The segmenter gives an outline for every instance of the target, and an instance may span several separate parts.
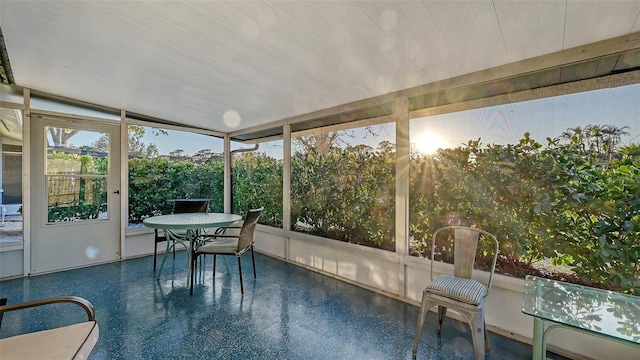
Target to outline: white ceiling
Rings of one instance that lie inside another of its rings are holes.
[[[326,108],[611,38],[640,31],[640,1],[287,1],[213,1],[209,2],[133,1],[21,1],[1,0],[0,5],[0,23],[14,76],[17,85],[92,103],[130,111],[180,123],[226,132],[243,129]]]

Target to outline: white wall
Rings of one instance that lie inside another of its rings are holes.
[[[10,243],[0,244],[0,279],[15,277],[23,274],[23,242]]]

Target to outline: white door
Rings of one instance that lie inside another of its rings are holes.
[[[31,273],[40,273],[86,266],[120,259],[120,124],[99,121],[81,120],[33,115],[31,139],[32,148],[31,171]]]

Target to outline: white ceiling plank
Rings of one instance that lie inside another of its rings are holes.
[[[424,4],[420,2],[415,2],[410,1],[400,3],[406,15],[408,20],[412,22],[417,32],[416,39],[408,43],[408,59],[412,64],[422,75],[421,77],[427,82],[435,81],[451,77],[453,73],[452,68],[459,66],[452,53],[452,50]],[[449,64],[454,66],[442,66],[445,59],[449,59]]]
[[[564,47],[564,36],[566,9],[566,2],[562,1],[542,1],[542,16],[541,20],[542,24],[543,40],[543,54],[551,53],[562,50]]]
[[[457,77],[469,73],[609,38],[640,31],[640,1],[546,1],[542,0],[444,1],[387,0],[375,1],[201,1],[196,2],[152,1],[103,2],[97,1],[25,1],[1,0],[0,5],[0,22],[17,84],[61,96],[223,132],[242,130],[403,89]],[[225,111],[238,111],[242,120],[238,127],[230,127],[222,121]]]
[[[414,24],[408,17],[404,9],[398,1],[380,1],[376,2],[361,3],[360,7],[377,25],[379,29],[376,47],[379,55],[371,60],[376,73],[376,93],[382,94],[402,89],[405,85],[416,86],[420,84],[425,77],[423,69],[414,62],[406,60],[417,55],[417,48],[428,46],[424,42],[419,31]]]
[[[482,44],[487,49],[487,53],[491,66],[497,66],[508,63],[508,58],[497,17],[495,9],[492,2],[484,1],[469,1],[469,4],[474,14],[475,22],[477,25],[477,29],[482,36]]]
[[[629,18],[624,16],[618,16],[615,10],[620,1],[593,1],[586,31],[586,39],[595,39],[602,40],[608,38],[613,31],[612,26],[614,21],[626,28],[630,28],[629,24],[624,24],[625,20],[629,21]]]
[[[536,0],[538,1],[526,1],[517,3],[519,17],[526,59],[544,54],[544,50],[542,14],[542,1]]]
[[[431,18],[434,22],[438,31],[442,36],[446,44],[446,47],[449,51],[448,58],[450,62],[461,68],[464,60],[460,58],[460,54],[456,50],[456,46],[450,42],[449,32],[453,29],[455,29],[455,24],[447,7],[445,2],[440,2],[422,1]],[[437,70],[444,76],[450,75],[450,71],[441,68]]]
[[[526,57],[525,45],[523,41],[520,17],[518,10],[518,3],[510,1],[496,1],[494,4],[503,39],[507,53],[509,62],[513,62],[525,59]]]
[[[598,2],[594,4],[589,26],[590,32],[588,35],[589,42],[592,39],[599,39],[601,40],[609,38],[616,34],[633,31],[634,26],[637,21],[640,10],[640,1],[617,1],[615,2]]]
[[[450,43],[454,52],[465,72],[472,72],[478,68],[484,68],[486,65],[486,50],[482,45],[482,41],[470,8],[468,2],[463,1],[451,2],[445,3],[449,15],[447,18],[452,21],[447,23],[448,28],[444,32],[448,42]]]
[[[565,33],[563,48],[566,49],[585,44],[586,42],[590,17],[593,3],[592,1],[576,0],[568,0],[567,3]]]
[[[371,34],[364,33],[360,27],[345,13],[340,3],[328,2],[314,2],[313,6],[327,19],[330,24],[323,32],[328,39],[326,41],[332,45],[340,54],[335,57],[339,62],[337,69],[336,76],[341,77],[345,81],[355,86],[359,87],[358,91],[363,93],[368,92],[375,86],[376,80],[376,70],[371,60],[377,56],[377,44],[372,41]]]

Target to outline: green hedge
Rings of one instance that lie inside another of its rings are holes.
[[[515,264],[521,261],[530,263],[549,257],[554,263],[568,265],[584,282],[607,287],[614,284],[620,291],[640,294],[640,162],[632,157],[619,155],[612,160],[603,160],[600,154],[581,149],[573,143],[562,145],[551,139],[545,148],[525,135],[518,144],[502,146],[491,145],[482,147],[479,141],[471,141],[465,146],[440,151],[434,156],[417,156],[412,157],[410,214],[411,234],[415,241],[413,251],[426,256],[432,232],[442,226],[452,224],[474,225],[495,234],[500,241],[501,260]],[[469,160],[472,153],[476,160]]]
[[[562,144],[550,139],[544,147],[525,134],[518,144],[482,146],[478,139],[458,148],[440,150],[434,155],[411,154],[410,163],[410,195],[409,204],[411,253],[426,256],[431,235],[439,227],[452,224],[474,225],[495,234],[500,241],[500,261],[507,264],[532,263],[548,257],[557,264],[567,265],[585,281],[597,285],[616,285],[619,291],[638,294],[640,289],[640,163],[637,156],[610,152],[607,160],[599,153],[585,150],[574,143]],[[393,251],[395,247],[395,149],[393,144],[383,142],[378,149],[362,146],[351,146],[324,154],[296,154],[292,159],[291,195],[291,222],[295,230]],[[152,160],[132,158],[129,163],[130,199],[130,222],[136,223],[148,216],[171,212],[170,198],[199,197],[212,198],[212,211],[223,211],[223,164],[219,160],[199,166],[187,161],[173,162],[157,158]],[[266,211],[260,223],[282,227],[282,162],[259,153],[244,153],[233,161],[233,205],[236,213],[244,214],[248,208],[264,206]]]
[[[158,157],[153,159],[139,158],[129,159],[129,222],[133,224],[142,222],[146,217],[171,213],[174,205],[167,200],[171,199],[192,198],[207,198],[212,199],[210,203],[210,210],[216,212],[222,212],[224,207],[223,202],[223,162],[215,162],[197,165],[189,161],[172,162],[162,158]]]
[[[172,203],[167,199],[194,198],[210,198],[210,212],[224,212],[224,166],[222,161],[213,161],[198,165],[188,160],[174,162],[159,157],[152,159],[129,159],[129,222],[133,224],[140,223],[147,217],[155,215],[172,213]],[[282,162],[259,154],[243,154],[240,159],[234,162],[233,171],[233,203],[234,213],[245,215],[248,209],[262,206],[266,209],[259,223],[282,228]]]

